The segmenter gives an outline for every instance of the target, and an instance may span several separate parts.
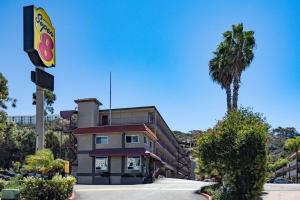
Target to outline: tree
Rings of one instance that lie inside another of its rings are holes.
[[[228,59],[232,61],[231,64],[233,65],[229,68],[231,68],[233,77],[233,87],[232,108],[237,110],[238,106],[238,97],[242,72],[250,65],[254,57],[253,48],[254,50],[255,44],[254,31],[244,31],[243,24],[241,23],[236,25],[232,25],[232,30],[230,31],[226,31],[223,35],[224,39],[230,46],[230,50],[229,57]]]
[[[210,129],[197,140],[198,147],[196,151],[201,163],[207,171],[217,171],[222,179],[223,185],[228,189],[225,193],[229,194],[232,200],[255,200],[260,194],[264,185],[267,173],[267,153],[266,149],[267,135],[269,127],[264,118],[258,113],[254,113],[248,109],[242,108],[238,110],[233,110],[226,115],[225,118],[218,122],[216,126],[212,129]]]
[[[221,88],[226,90],[227,110],[227,112],[230,112],[232,108],[231,95],[231,85],[233,78],[231,70],[231,63],[229,59],[230,47],[227,42],[221,42],[215,52],[213,52],[214,56],[210,61],[209,64],[209,73],[211,77],[212,80],[217,83],[221,86]]]
[[[17,100],[10,97],[9,98],[9,93],[7,84],[8,82],[7,80],[1,72],[0,74],[0,108],[5,109],[7,109],[7,107],[6,103],[11,102],[12,107],[16,107],[16,104]]]
[[[253,50],[255,46],[255,40],[253,31],[243,31],[243,23],[235,25],[232,25],[232,30],[223,33],[223,41],[218,45],[217,50],[213,52],[214,56],[209,63],[209,73],[213,81],[217,82],[221,87],[221,88],[226,90],[227,102],[227,111],[238,108],[238,97],[242,72],[250,65],[254,57]],[[233,93],[231,90],[231,86],[233,83]],[[233,94],[231,97],[232,92]]]
[[[297,136],[299,137],[287,139],[286,143],[285,141],[285,146],[284,146],[286,150],[288,150],[290,152],[295,152],[296,156],[296,181],[298,184],[298,162],[300,146],[300,136]]]
[[[51,149],[55,158],[58,158],[60,153],[60,144],[59,140],[57,136],[53,131],[48,131],[50,132],[46,133],[45,138],[45,148],[50,149]]]
[[[44,92],[44,101],[45,107],[44,109],[45,115],[50,114],[48,113],[52,114],[54,113],[54,109],[52,105],[53,105],[56,100],[56,96],[52,91],[46,90]],[[35,105],[36,105],[36,93],[33,93],[32,97],[33,101],[32,104]]]
[[[272,130],[272,134],[278,137],[285,138],[293,138],[297,136],[299,136],[299,134],[297,130],[293,127],[288,127],[284,128],[280,126]]]

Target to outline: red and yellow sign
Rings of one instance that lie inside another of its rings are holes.
[[[55,67],[55,30],[53,26],[49,17],[43,8],[37,8],[32,5],[24,7],[23,26],[24,24],[24,51],[26,51],[34,65],[40,67]]]
[[[48,15],[47,14],[42,8],[35,8],[34,11],[34,47],[37,51],[41,60],[42,60],[46,67],[51,67],[55,65],[55,30]]]

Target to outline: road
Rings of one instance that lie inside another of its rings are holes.
[[[125,200],[133,200],[131,199],[140,200],[206,200],[200,195],[195,193],[198,189],[205,185],[208,185],[209,183],[187,180],[165,178],[157,180],[155,183],[150,184],[136,185],[75,185],[75,195],[77,200],[96,200],[100,199],[107,200],[114,200],[118,199]]]
[[[264,191],[262,197],[263,200],[300,200],[300,184],[265,184],[264,189]]]

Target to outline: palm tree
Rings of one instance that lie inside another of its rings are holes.
[[[26,165],[24,165],[24,169],[28,172],[40,173],[42,175],[47,176],[51,179],[55,174],[56,173],[61,173],[63,170],[65,161],[61,159],[54,159],[54,155],[50,149],[45,149],[37,151],[34,155],[30,155],[26,157]]]
[[[300,149],[300,135],[299,137],[287,139],[284,146],[285,149],[291,152],[295,152],[296,154],[296,181],[298,184],[298,158],[299,154],[298,152]]]
[[[228,45],[228,43],[224,42],[220,43],[220,44],[215,52],[213,52],[214,56],[210,61],[209,64],[209,73],[213,81],[218,83],[221,87],[221,88],[226,90],[227,108],[227,112],[230,112],[232,108],[231,97],[231,85],[233,77],[231,73],[229,60],[228,60],[230,49]]]
[[[254,50],[255,44],[254,31],[244,31],[243,28],[243,24],[241,23],[242,24],[232,25],[232,31],[227,31],[223,34],[224,40],[228,45],[230,47],[230,51],[231,51],[228,55],[228,60],[232,60],[231,72],[233,76],[233,90],[232,107],[233,109],[237,109],[238,99],[238,94],[240,85],[241,77],[242,72],[250,65],[254,57],[253,48]]]

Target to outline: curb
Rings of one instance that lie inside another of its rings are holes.
[[[69,200],[75,200],[75,193],[73,191],[72,194],[68,199]]]
[[[200,193],[200,195],[204,196],[206,199],[211,200],[212,200],[212,197],[205,193]]]

